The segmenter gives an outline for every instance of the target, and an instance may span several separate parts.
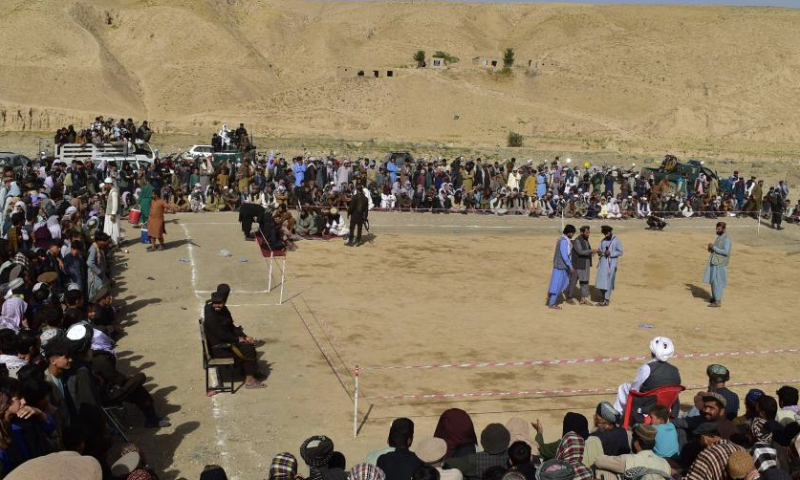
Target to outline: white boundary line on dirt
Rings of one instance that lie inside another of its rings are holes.
[[[230,454],[227,450],[226,440],[227,436],[226,432],[219,426],[223,411],[222,407],[216,395],[211,397],[212,407],[212,412],[214,419],[214,425],[217,435],[216,445],[225,470],[231,472],[227,460]],[[197,290],[197,282],[198,278],[197,271],[197,265],[195,259],[193,242],[186,225],[179,223],[184,233],[187,243],[188,253],[191,269],[191,282],[194,293],[197,299],[201,300],[199,308],[199,314],[202,318],[204,311],[204,304],[202,301],[202,297]],[[217,370],[215,369],[213,376],[216,386],[220,383]],[[238,476],[232,476],[230,480],[236,480]]]

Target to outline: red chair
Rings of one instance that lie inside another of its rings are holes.
[[[625,408],[623,425],[626,430],[634,423],[632,416],[637,415],[646,415],[653,405],[649,405],[646,411],[641,411],[642,407],[634,411],[634,403],[642,403],[636,400],[655,397],[655,405],[662,405],[666,407],[671,411],[679,396],[686,388],[680,385],[671,385],[669,386],[662,386],[648,392],[630,391]]]

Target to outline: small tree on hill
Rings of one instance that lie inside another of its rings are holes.
[[[503,60],[504,68],[510,68],[513,66],[515,59],[515,53],[514,49],[509,47],[505,51],[503,55]]]
[[[417,64],[418,67],[425,67],[426,63],[426,54],[424,50],[419,50],[414,54],[413,59]]]

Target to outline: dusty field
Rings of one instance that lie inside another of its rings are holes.
[[[541,418],[548,432],[557,432],[565,410],[587,412],[608,395],[456,401],[362,401],[359,417],[369,414],[357,440],[352,437],[351,379],[346,370],[356,365],[403,365],[447,362],[525,360],[647,354],[647,341],[655,334],[672,336],[681,353],[796,347],[792,340],[800,331],[788,306],[795,293],[795,270],[800,244],[800,229],[792,225],[781,233],[763,229],[757,237],[754,221],[731,222],[734,251],[724,309],[708,310],[703,300],[707,287],[700,283],[706,257],[704,246],[713,236],[713,223],[700,220],[674,222],[667,232],[646,232],[640,222],[617,223],[625,250],[611,309],[569,306],[557,313],[542,307],[559,223],[546,220],[449,215],[373,214],[374,243],[348,250],[338,242],[303,242],[289,258],[286,304],[274,307],[278,292],[266,293],[266,265],[254,244],[242,242],[234,214],[175,215],[167,227],[171,249],[147,254],[139,243],[132,246],[119,297],[127,303],[132,320],[119,346],[123,359],[150,375],[151,387],[175,426],[155,435],[137,428],[133,437],[147,448],[151,462],[169,478],[196,478],[205,463],[221,463],[235,479],[264,478],[271,456],[279,451],[297,452],[302,439],[319,432],[330,435],[352,464],[384,444],[389,422],[397,416],[411,416],[417,424],[417,438],[432,434],[439,412],[455,404],[471,412],[477,428],[518,415],[531,420]],[[492,369],[362,372],[362,395],[612,387],[633,377],[637,362],[599,365],[567,365]],[[267,389],[205,397],[196,322],[203,301],[219,282],[232,284],[231,308],[236,319],[252,335],[266,340],[262,359],[271,369]],[[735,381],[795,379],[796,353],[724,358]],[[676,360],[686,384],[703,383],[707,360]],[[220,249],[230,250],[232,257],[220,257]],[[637,327],[645,323],[655,324],[654,330]]]

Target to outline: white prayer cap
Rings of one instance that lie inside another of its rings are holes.
[[[667,337],[655,337],[650,343],[650,351],[657,360],[665,362],[674,356],[675,349],[672,340]]]
[[[113,181],[111,177],[107,177],[104,181],[105,184],[113,184]]]

